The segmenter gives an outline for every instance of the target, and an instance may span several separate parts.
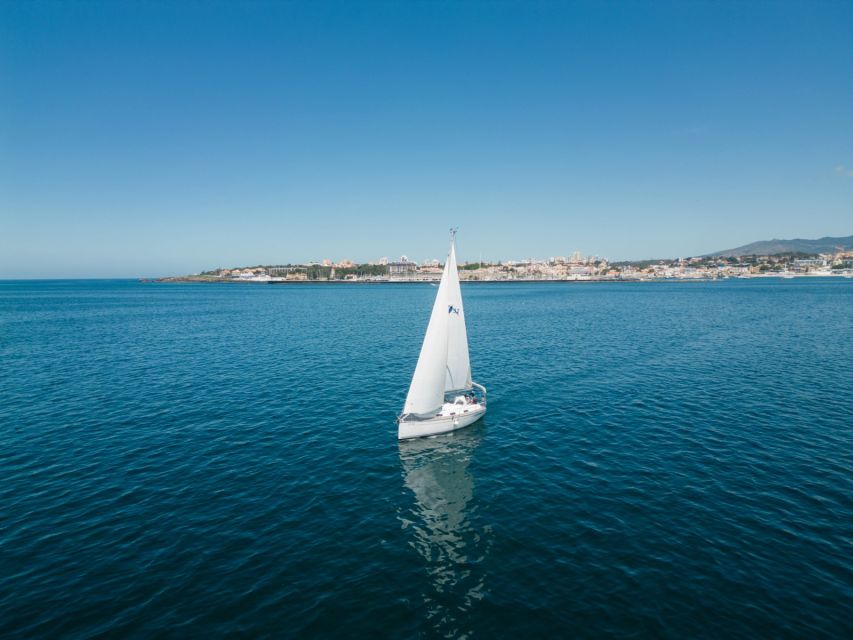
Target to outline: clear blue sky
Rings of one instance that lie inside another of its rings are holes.
[[[694,255],[773,237],[812,237],[853,234],[853,2],[706,2],[148,2],[3,2],[0,6],[0,277],[167,275],[223,266],[330,258],[362,260],[405,254],[417,260],[444,256],[448,226],[459,225],[459,259],[563,256],[575,249],[615,259]]]

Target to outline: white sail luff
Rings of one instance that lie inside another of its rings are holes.
[[[450,263],[447,260],[445,266],[420,354],[405,403],[403,413],[426,417],[434,415],[440,410],[444,399],[444,387],[447,367],[448,331],[446,295]]]

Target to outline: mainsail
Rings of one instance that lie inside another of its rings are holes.
[[[443,403],[445,392],[472,388],[467,338],[455,250],[455,237],[454,233],[425,337],[404,407],[403,413],[426,417],[430,417],[438,413]]]
[[[447,263],[451,266],[445,272],[448,282],[446,293],[446,302],[448,309],[448,333],[446,374],[444,390],[449,391],[472,389],[472,383],[467,336],[466,326],[455,252],[455,241],[452,241]]]

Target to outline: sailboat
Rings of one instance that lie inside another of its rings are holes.
[[[398,439],[402,440],[446,433],[469,425],[482,418],[486,411],[486,388],[472,380],[466,329],[455,250],[456,229],[451,229],[451,243],[424,340],[402,413],[398,418]]]

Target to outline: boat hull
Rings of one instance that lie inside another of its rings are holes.
[[[462,415],[436,417],[426,420],[403,420],[398,423],[398,440],[403,440],[447,433],[469,426],[483,417],[486,412],[486,408],[482,407],[478,409]]]

